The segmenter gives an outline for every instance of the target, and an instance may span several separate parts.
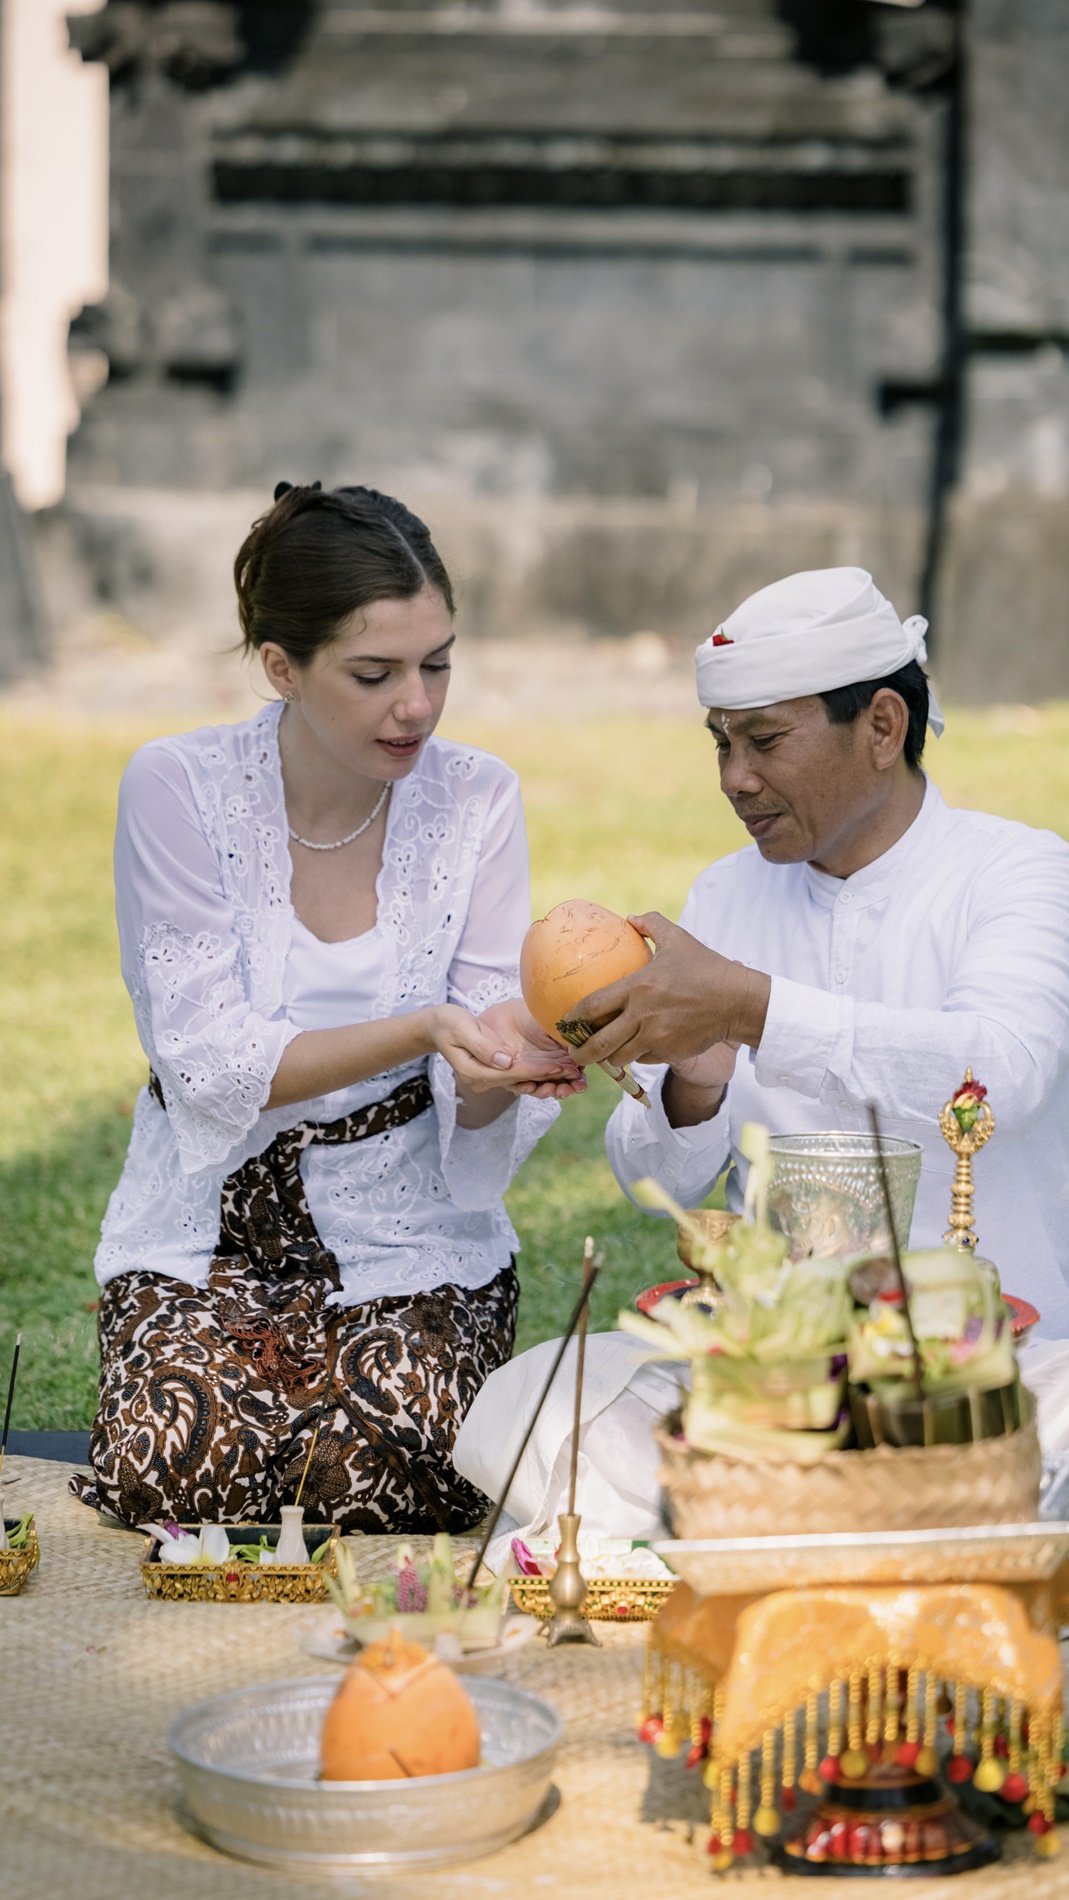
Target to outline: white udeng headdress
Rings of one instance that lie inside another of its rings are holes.
[[[927,621],[915,615],[903,622],[866,571],[854,566],[799,572],[750,595],[696,652],[698,699],[703,706],[734,710],[751,709],[884,677],[914,660],[925,662]],[[944,726],[943,714],[929,688],[929,723],[938,737]]]

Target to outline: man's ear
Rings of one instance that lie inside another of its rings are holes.
[[[893,766],[902,753],[908,732],[908,711],[904,700],[890,688],[881,688],[860,716],[867,720],[871,734],[872,760],[877,770],[887,770]]]

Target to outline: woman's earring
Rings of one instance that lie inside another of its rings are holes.
[[[284,693],[283,698],[286,703],[293,703],[295,699],[295,695],[291,690]]]

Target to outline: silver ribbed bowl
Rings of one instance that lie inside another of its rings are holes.
[[[546,1798],[563,1722],[552,1707],[534,1694],[502,1681],[466,1678],[465,1685],[480,1721],[484,1765],[467,1771],[401,1781],[325,1782],[317,1779],[321,1725],[338,1685],[335,1677],[315,1677],[275,1683],[221,1695],[185,1711],[172,1725],[167,1741],[177,1760],[188,1816],[213,1845],[229,1853],[270,1866],[315,1872],[405,1873],[492,1853],[533,1824]]]
[[[891,1248],[875,1138],[871,1134],[830,1131],[772,1136],[769,1144],[773,1167],[768,1206],[772,1222],[787,1238],[792,1256],[843,1257],[856,1254],[889,1252]],[[901,1138],[880,1136],[899,1246],[907,1247],[923,1153],[920,1144]]]

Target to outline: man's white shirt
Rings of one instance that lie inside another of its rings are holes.
[[[910,1245],[937,1246],[947,1225],[954,1161],[938,1130],[937,1115],[969,1067],[988,1090],[997,1130],[974,1164],[979,1252],[997,1262],[1005,1289],[1037,1304],[1045,1337],[1069,1337],[1069,844],[1054,834],[976,812],[951,810],[929,780],[919,817],[888,853],[844,881],[802,865],[766,864],[754,845],[712,865],[694,882],[679,921],[693,936],[724,955],[771,975],[771,999],[759,1049],[741,1051],[719,1115],[696,1127],[670,1129],[660,1100],[664,1068],[635,1065],[651,1096],[650,1110],[624,1096],[605,1133],[609,1160],[622,1187],[652,1174],[685,1205],[699,1205],[730,1161],[728,1205],[740,1208],[746,1166],[738,1146],[743,1123],[760,1120],[774,1133],[869,1129],[867,1103],[876,1102],[885,1133],[921,1142],[923,1161]]]

